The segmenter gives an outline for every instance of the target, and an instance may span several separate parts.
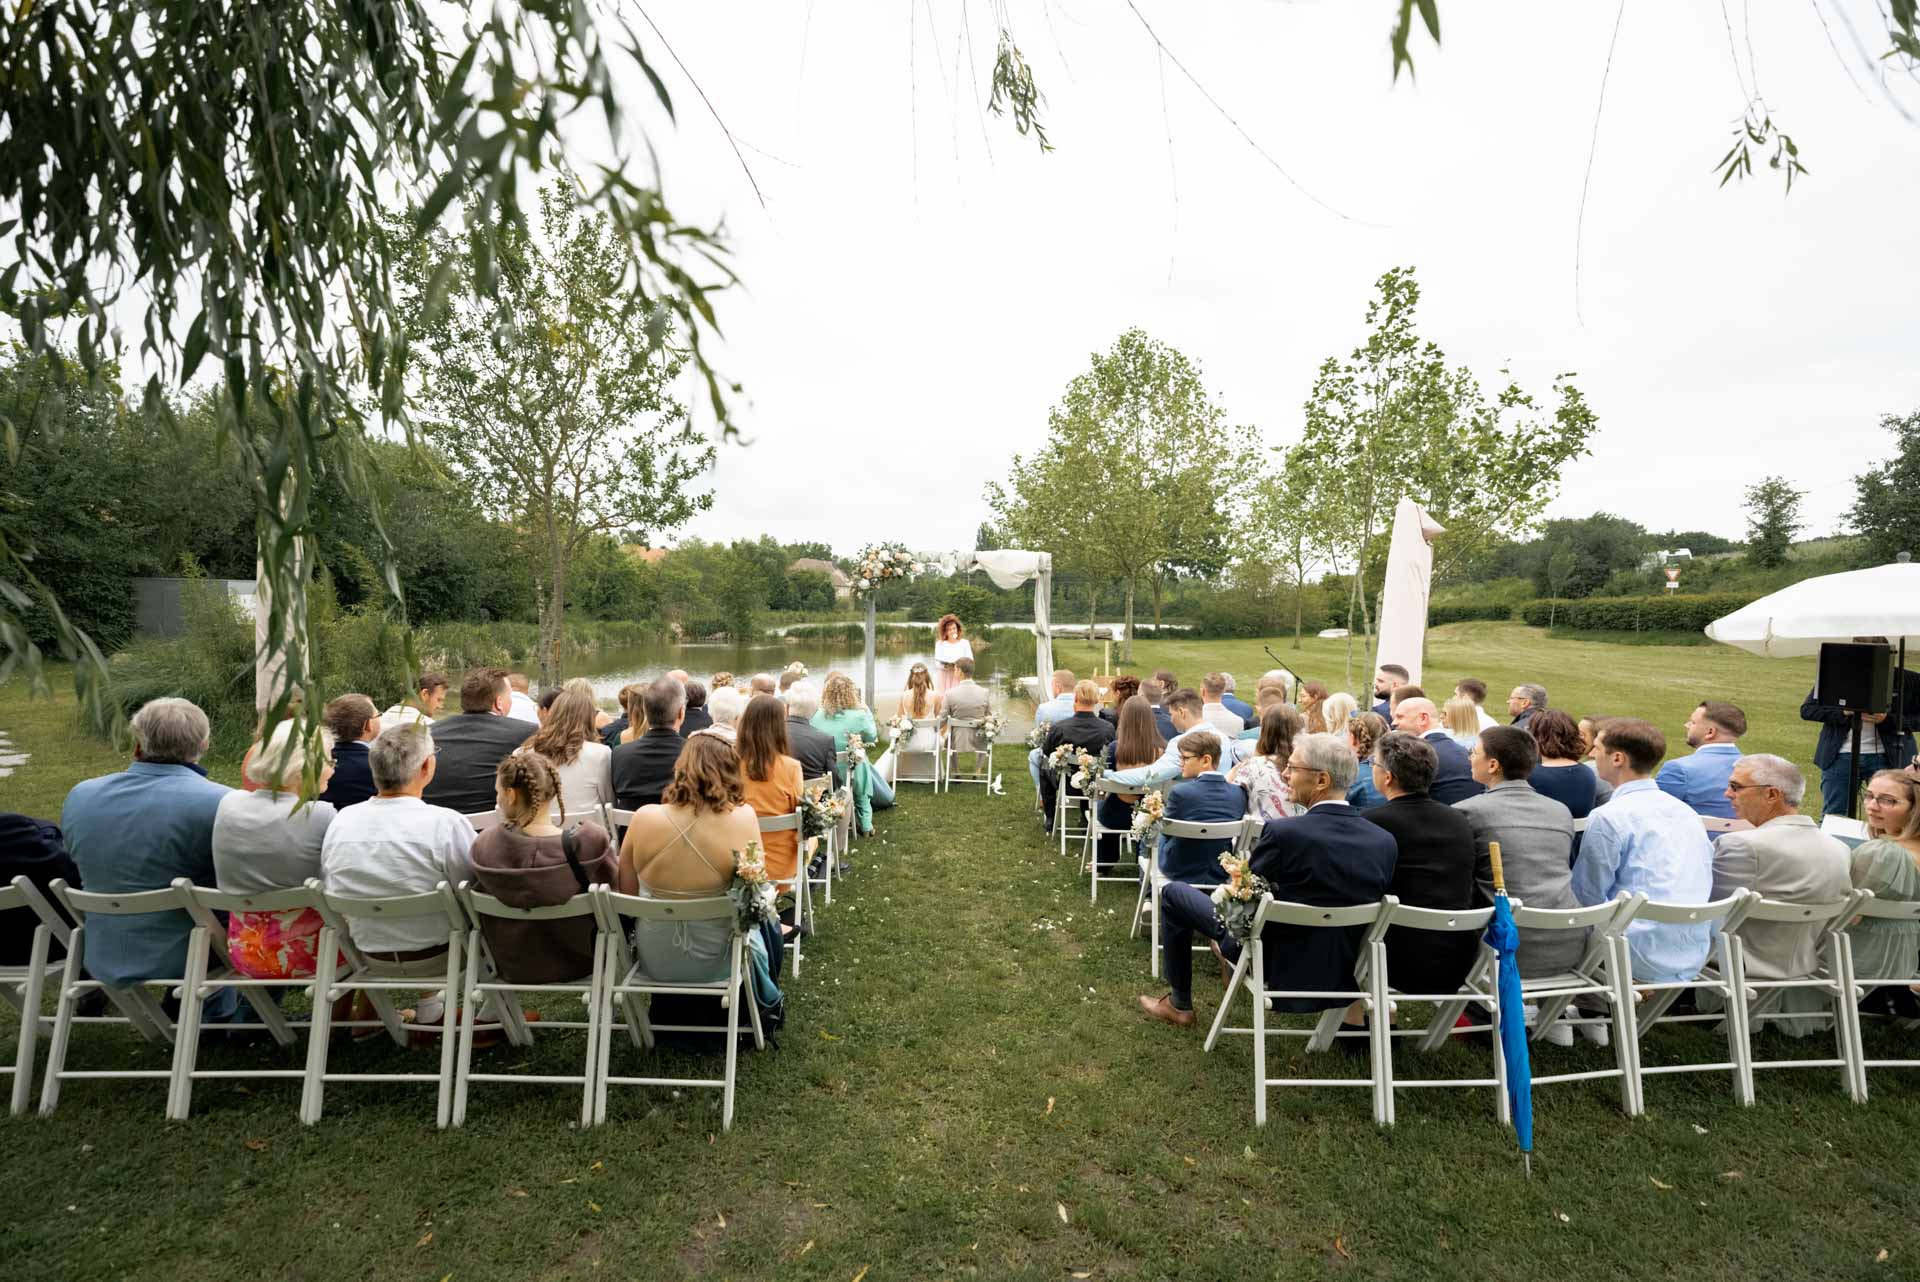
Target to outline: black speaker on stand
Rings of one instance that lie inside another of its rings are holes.
[[[1847,818],[1857,818],[1861,743],[1864,715],[1888,713],[1894,687],[1893,654],[1886,643],[1822,643],[1818,660],[1816,691],[1819,702],[1841,707],[1848,713],[1850,724],[1850,749]],[[1896,716],[1893,733],[1894,742],[1899,741],[1899,724]],[[1887,735],[1880,736],[1884,748]]]

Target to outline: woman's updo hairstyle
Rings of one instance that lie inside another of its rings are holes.
[[[504,823],[517,828],[523,828],[547,814],[550,807],[558,811],[558,823],[564,827],[565,815],[560,778],[556,768],[548,758],[530,749],[511,754],[503,759],[496,771],[496,786],[509,794],[511,801],[502,814]]]

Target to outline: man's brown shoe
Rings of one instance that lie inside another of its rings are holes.
[[[1195,1023],[1195,1013],[1191,1010],[1181,1010],[1173,1006],[1169,996],[1154,998],[1142,995],[1137,1000],[1140,1007],[1147,1015],[1179,1028],[1191,1028]]]
[[[1208,942],[1211,950],[1219,962],[1221,976],[1223,983],[1231,983],[1235,965],[1225,958],[1224,953],[1217,940],[1209,938]]]

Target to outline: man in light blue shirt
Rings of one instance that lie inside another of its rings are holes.
[[[1217,728],[1205,721],[1200,695],[1189,687],[1175,692],[1165,703],[1177,733],[1166,745],[1161,757],[1149,765],[1105,774],[1105,778],[1124,784],[1144,787],[1178,777],[1182,774],[1180,744],[1191,735],[1208,735],[1219,741],[1216,769],[1224,774],[1232,765],[1234,745]]]
[[[1621,892],[1645,894],[1652,902],[1697,905],[1712,899],[1713,851],[1699,816],[1682,801],[1661,791],[1650,776],[1665,751],[1665,738],[1656,727],[1642,720],[1621,718],[1602,722],[1593,754],[1599,776],[1615,789],[1610,802],[1592,811],[1573,870],[1572,890],[1583,906],[1606,902]],[[1711,943],[1712,923],[1668,924],[1636,920],[1626,928],[1633,979],[1647,983],[1694,980],[1705,963]]]
[[[1667,762],[1659,771],[1655,782],[1662,791],[1679,798],[1700,815],[1731,819],[1737,817],[1726,793],[1728,780],[1742,755],[1736,741],[1746,732],[1747,722],[1742,710],[1728,702],[1702,701],[1685,724],[1685,738],[1693,754]]]
[[[1050,683],[1053,697],[1036,708],[1035,715],[1036,726],[1043,728],[1074,715],[1073,691],[1077,680],[1070,670],[1060,669],[1052,673]],[[1037,799],[1040,794],[1040,772],[1044,759],[1042,752],[1037,747],[1029,752],[1029,768]]]

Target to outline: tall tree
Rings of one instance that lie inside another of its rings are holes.
[[[624,289],[625,254],[605,215],[581,208],[564,178],[542,190],[540,227],[469,239],[460,253],[436,233],[421,238],[403,273],[416,292],[409,328],[426,432],[465,474],[484,507],[521,528],[532,546],[541,607],[537,656],[541,684],[555,683],[572,561],[593,538],[615,531],[639,531],[645,541],[671,531],[711,504],[711,494],[693,484],[712,463],[713,447],[700,436],[669,391],[683,357],[670,343],[670,316]],[[478,273],[490,257],[497,296],[484,302],[470,298],[471,281],[463,280],[450,305],[428,307],[432,263],[455,262],[459,273]],[[393,220],[400,231],[413,221],[404,216]],[[512,323],[499,323],[502,307]]]
[[[1895,436],[1893,456],[1855,478],[1856,496],[1847,518],[1864,538],[1872,564],[1892,562],[1902,553],[1920,556],[1920,504],[1914,496],[1920,495],[1920,409],[1903,416],[1884,415],[1880,425]]]
[[[1304,626],[1304,605],[1310,573],[1323,559],[1329,540],[1329,525],[1313,491],[1321,463],[1304,445],[1279,449],[1274,464],[1254,481],[1247,517],[1238,527],[1236,554],[1242,560],[1266,560],[1282,568],[1294,590],[1294,649],[1301,649]]]
[[[1804,495],[1782,476],[1771,476],[1747,489],[1745,494],[1748,517],[1748,557],[1755,566],[1771,568],[1785,564],[1794,535],[1801,527],[1798,513]]]

